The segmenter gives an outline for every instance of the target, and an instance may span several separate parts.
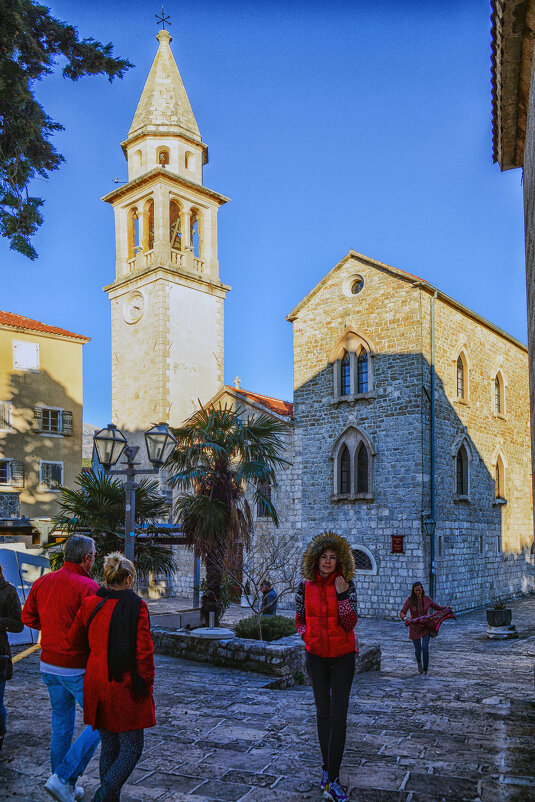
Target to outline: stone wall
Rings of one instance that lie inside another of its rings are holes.
[[[235,668],[264,674],[276,678],[269,687],[284,688],[300,682],[306,681],[304,645],[299,636],[294,635],[272,642],[235,638],[224,640],[216,640],[201,638],[192,633],[181,631],[176,632],[153,626],[151,631],[156,653],[188,659],[198,662],[208,662],[215,665]],[[359,655],[357,659],[356,673],[373,670],[380,670],[381,650],[377,644],[359,644]]]
[[[531,413],[532,460],[535,466],[535,82],[534,78],[535,66],[534,60],[532,68],[529,98],[528,117],[524,155],[523,185],[524,189],[525,237],[528,331],[530,381]],[[535,496],[535,475],[532,471],[533,491]]]

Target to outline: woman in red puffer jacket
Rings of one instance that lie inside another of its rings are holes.
[[[323,762],[322,776],[320,785],[325,797],[333,802],[345,802],[348,798],[339,783],[339,773],[345,745],[347,712],[352,682],[355,670],[356,641],[353,631],[358,619],[356,591],[353,579],[355,567],[351,548],[346,540],[332,532],[324,532],[312,541],[304,555],[302,569],[305,580],[300,586],[296,595],[296,627],[306,646],[306,668],[314,693],[317,716],[317,728]]]

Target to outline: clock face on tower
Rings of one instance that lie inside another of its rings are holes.
[[[144,296],[141,292],[136,290],[128,294],[123,304],[123,316],[125,321],[130,324],[134,324],[140,320],[144,312],[145,302]]]

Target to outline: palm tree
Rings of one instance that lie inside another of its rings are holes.
[[[61,488],[59,500],[60,510],[53,518],[54,528],[70,536],[81,529],[88,530],[95,541],[97,553],[95,564],[97,573],[101,575],[104,556],[112,551],[124,551],[124,527],[126,498],[124,484],[118,479],[92,472],[80,473],[76,480],[77,489]],[[169,574],[176,570],[176,564],[169,549],[156,543],[149,537],[143,539],[135,537],[135,560],[138,574],[145,579],[151,572]],[[144,479],[138,483],[135,494],[136,525],[141,528],[145,523],[153,523],[169,513],[169,505],[158,491],[158,482]],[[60,566],[63,560],[63,553],[51,554],[51,562],[54,569]]]
[[[178,443],[167,465],[175,471],[170,478],[171,485],[182,490],[175,503],[177,521],[204,563],[206,570],[206,588],[201,605],[202,616],[207,620],[209,612],[214,611],[218,621],[222,611],[220,600],[225,559],[249,546],[253,519],[245,494],[247,486],[254,488],[254,501],[263,505],[264,515],[270,517],[278,527],[277,513],[270,499],[262,492],[261,485],[275,485],[275,469],[288,463],[281,455],[285,447],[283,439],[286,429],[284,424],[266,415],[244,417],[229,407],[205,408],[201,407],[183,426],[173,430]]]

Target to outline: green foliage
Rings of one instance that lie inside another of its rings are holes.
[[[203,597],[203,615],[214,609],[218,619],[221,613],[221,582],[228,565],[242,549],[249,546],[252,523],[251,511],[245,495],[246,486],[254,487],[254,501],[263,500],[265,513],[278,525],[277,513],[271,501],[264,496],[259,487],[263,484],[275,484],[275,469],[288,462],[281,457],[284,447],[283,436],[287,428],[283,424],[266,415],[242,418],[239,410],[235,411],[228,407],[208,408],[201,407],[182,427],[173,430],[178,444],[167,464],[173,472],[169,482],[182,490],[175,504],[175,515],[183,531],[205,563],[207,591]]]
[[[305,673],[301,671],[296,671],[293,676],[294,680],[297,685],[305,685],[306,683],[306,678]]]
[[[272,616],[261,616],[262,641],[273,641],[287,636],[296,634],[296,627],[293,619],[278,615]],[[235,629],[236,635],[241,638],[259,640],[258,623],[258,617],[255,615],[247,618],[243,619],[236,624]]]
[[[63,76],[75,81],[82,76],[104,74],[112,81],[116,77],[120,77],[132,66],[129,61],[112,57],[112,44],[103,44],[91,38],[80,39],[75,28],[53,17],[49,9],[30,0],[0,0],[0,234],[9,239],[11,248],[34,260],[38,256],[30,240],[44,220],[41,214],[42,198],[29,196],[29,185],[35,177],[47,178],[49,173],[59,168],[64,159],[51,144],[50,138],[63,127],[50,118],[34,96],[33,83],[54,70],[58,56],[66,59],[62,72]]]
[[[80,473],[76,480],[77,489],[62,488],[58,499],[60,510],[53,519],[55,529],[70,535],[82,530],[95,539],[97,553],[94,571],[101,577],[104,557],[112,551],[124,551],[124,527],[126,496],[123,483],[119,480],[106,475],[99,475],[91,471]],[[150,572],[170,574],[177,568],[169,548],[155,543],[142,528],[147,523],[151,524],[169,513],[168,505],[158,492],[158,482],[142,479],[135,492],[136,528],[135,557],[136,568],[141,578],[147,578]],[[51,567],[55,570],[63,565],[63,552],[50,551]]]
[[[221,584],[221,589],[220,600],[222,609],[222,613],[224,613],[236,599],[236,584],[229,576],[223,576]],[[202,579],[200,586],[201,593],[204,593],[208,591],[208,586],[205,579]]]

